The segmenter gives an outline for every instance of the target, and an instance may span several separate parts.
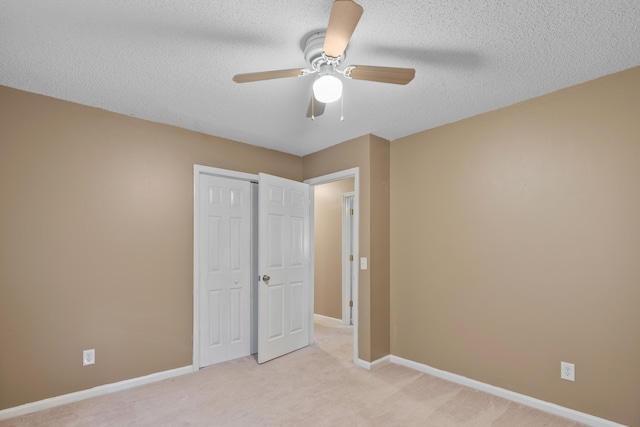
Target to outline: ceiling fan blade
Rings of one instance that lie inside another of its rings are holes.
[[[415,76],[415,69],[411,68],[403,68],[355,65],[345,68],[345,77],[358,80],[364,80],[378,82],[404,85],[412,81]]]
[[[317,117],[323,114],[326,104],[321,102],[317,101],[314,95],[312,93],[306,116],[308,118],[312,118]]]
[[[333,4],[327,29],[323,49],[324,53],[328,56],[336,58],[342,55],[347,46],[363,12],[363,8],[356,3],[350,0],[335,0]]]
[[[233,77],[233,81],[237,83],[242,83],[266,80],[283,78],[294,77],[299,77],[305,74],[303,69],[288,69],[286,70],[280,70],[260,72],[242,74],[238,74]]]

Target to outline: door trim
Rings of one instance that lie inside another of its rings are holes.
[[[200,306],[199,259],[199,180],[200,175],[208,175],[247,181],[254,182],[258,181],[258,175],[205,166],[194,164],[193,197],[194,204],[193,239],[193,326],[193,331],[192,368],[194,372],[200,369],[200,329],[199,325],[200,315],[199,304]],[[253,336],[258,332],[251,330],[251,337],[253,343]],[[252,271],[251,275],[253,280],[257,273]],[[251,216],[254,217],[254,207],[252,206]],[[252,303],[255,296],[251,293]],[[251,288],[253,291],[253,284]]]
[[[353,168],[305,180],[304,182],[310,185],[310,201],[311,205],[310,212],[310,248],[311,270],[310,274],[311,286],[310,310],[313,314],[314,264],[314,186],[348,178],[354,178],[354,210],[355,212],[353,220],[353,245],[354,259],[359,260],[359,167]],[[354,303],[353,310],[353,335],[354,363],[358,364],[358,289],[359,273],[354,276],[353,291],[353,299]],[[310,328],[310,341],[313,342],[313,328]]]
[[[352,316],[349,303],[352,299],[352,290],[351,281],[353,277],[353,272],[356,268],[356,256],[352,254],[353,250],[353,217],[355,214],[354,202],[355,194],[353,191],[343,194],[342,213],[342,303],[342,324],[346,326],[351,324]],[[347,259],[349,254],[353,255],[353,261]],[[350,215],[349,208],[354,210],[354,215]]]

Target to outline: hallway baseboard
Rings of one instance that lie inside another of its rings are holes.
[[[314,320],[317,321],[321,321],[330,324],[334,325],[343,326],[343,323],[341,319],[334,318],[314,313]]]

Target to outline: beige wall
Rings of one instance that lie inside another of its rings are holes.
[[[354,179],[350,178],[314,186],[314,313],[342,320],[342,255],[343,238],[342,234],[343,226],[342,222],[343,216],[343,194],[354,191]]]
[[[640,67],[479,116],[397,140],[391,144],[391,353],[480,381],[631,426],[640,426],[640,161]],[[576,363],[576,382],[559,379],[560,361]]]
[[[356,167],[360,169],[359,194],[359,256],[369,258],[369,270],[359,270],[358,283],[358,344],[359,358],[366,361],[372,361],[389,354],[389,319],[388,315],[389,277],[385,272],[389,270],[389,258],[381,259],[380,254],[389,243],[389,228],[384,226],[384,211],[377,216],[371,212],[372,207],[389,211],[388,182],[388,172],[385,179],[384,158],[386,149],[387,165],[389,161],[389,141],[370,135],[366,135],[303,157],[304,178],[308,179]],[[381,247],[372,248],[373,242]],[[375,303],[376,311],[371,310]],[[373,167],[380,168],[374,172]],[[374,224],[379,227],[373,229]]]
[[[193,164],[200,164],[253,173],[262,171],[296,180],[302,180],[302,158],[74,104],[0,86],[0,409],[92,387],[192,364],[193,216]],[[82,349],[96,348],[96,366],[81,366]]]
[[[371,195],[370,213],[371,241],[369,267],[371,271],[371,295],[370,299],[371,311],[372,349],[371,360],[373,361],[390,354],[390,142],[371,134],[370,156],[371,160],[371,172],[370,177],[372,190]]]

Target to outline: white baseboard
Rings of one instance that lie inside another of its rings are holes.
[[[356,366],[369,370],[371,369],[371,363],[363,360],[361,359],[356,359],[354,363],[355,363]]]
[[[343,326],[344,325],[342,320],[340,319],[330,317],[314,313],[314,320],[316,320],[327,323],[332,324],[339,326]]]
[[[361,359],[357,359],[355,364],[358,366],[368,370],[374,370],[379,368],[390,363],[392,356],[388,355],[371,362],[365,361]]]
[[[135,387],[194,372],[193,366],[185,366],[185,367],[169,370],[105,385],[98,386],[90,389],[84,390],[29,403],[15,407],[0,410],[0,421],[11,418],[54,407],[123,390]]]
[[[574,410],[498,387],[445,371],[440,370],[424,364],[416,362],[396,356],[390,356],[391,363],[398,364],[451,382],[482,391],[549,413],[556,415],[594,427],[627,427],[621,424]]]
[[[390,363],[394,363],[458,384],[495,395],[533,408],[569,419],[594,427],[627,427],[621,424],[541,400],[445,371],[417,362],[391,355],[387,355],[372,362],[357,359],[355,365],[368,370],[374,370]],[[16,407],[0,410],[0,421],[11,418],[50,408],[139,386],[198,371],[192,366],[183,367],[92,388],[21,405]]]

